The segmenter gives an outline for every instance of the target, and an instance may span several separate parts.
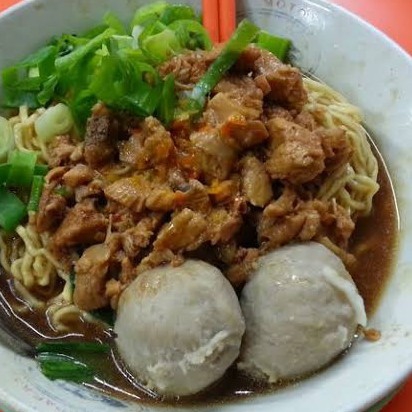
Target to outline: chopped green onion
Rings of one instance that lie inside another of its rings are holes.
[[[201,110],[204,106],[206,97],[236,61],[244,49],[252,42],[259,30],[256,26],[246,19],[241,22],[232,36],[226,44],[221,53],[208,69],[192,91],[189,97],[190,104],[197,111]]]
[[[51,75],[43,84],[42,86],[42,90],[38,93],[37,98],[39,104],[44,106],[45,105],[50,101],[53,96],[53,95],[58,84],[59,78],[57,75]]]
[[[15,150],[11,153],[9,157],[10,169],[7,181],[7,186],[18,187],[30,187],[32,182],[34,171],[35,166],[37,158],[37,154],[31,151],[23,152]]]
[[[49,169],[50,168],[46,165],[40,164],[36,164],[34,168],[34,175],[44,176],[48,173]]]
[[[29,201],[27,206],[27,210],[30,211],[34,211],[34,212],[38,211],[40,200],[44,184],[44,177],[42,176],[36,176],[36,174],[33,178],[31,191]]]
[[[9,121],[3,117],[0,117],[0,162],[4,162],[6,161],[11,150],[13,150],[15,146],[15,143],[13,131]]]
[[[5,164],[0,164],[0,185],[2,185],[7,182],[8,177],[11,166],[9,163],[3,163]]]
[[[129,50],[138,48],[137,47],[137,43],[134,37],[125,35],[113,35],[110,40],[111,42],[111,48],[115,50],[120,50],[124,49]]]
[[[200,49],[206,50],[210,50],[213,46],[212,42],[208,33],[206,29],[198,21],[190,20],[177,20],[172,23],[167,27],[174,31],[182,47],[193,50]]]
[[[90,89],[86,89],[77,94],[73,100],[69,104],[70,109],[74,120],[78,130],[84,131],[86,122],[91,114],[92,108],[97,102],[97,98]]]
[[[55,46],[49,45],[40,49],[36,52],[25,59],[16,66],[19,68],[36,68],[38,71],[38,77],[44,77],[53,73],[54,69],[54,63],[57,51]]]
[[[198,20],[196,15],[192,7],[186,5],[180,4],[169,4],[164,10],[159,20],[164,24],[168,25],[173,22],[177,20],[191,20],[193,21]]]
[[[35,120],[34,126],[36,133],[41,141],[48,144],[54,137],[68,133],[74,125],[73,118],[69,107],[62,103],[59,103],[54,106],[50,107]]]
[[[13,231],[20,223],[26,215],[27,212],[26,207],[22,201],[15,195],[2,186],[0,186],[0,226],[8,232]]]
[[[110,28],[114,29],[119,35],[124,35],[126,34],[126,30],[124,25],[121,21],[115,14],[111,12],[107,12],[104,17],[103,19],[105,24]]]
[[[160,64],[172,56],[178,53],[183,49],[174,31],[158,21],[156,21],[145,28],[139,37],[139,44],[142,50],[148,58],[152,60],[156,64]]]
[[[53,353],[42,353],[36,356],[37,361],[39,362],[42,373],[48,378],[52,380],[60,379],[80,383],[88,382],[92,380],[94,376],[94,372],[92,368],[83,363],[76,360],[74,358],[59,354]]]
[[[170,86],[162,81],[156,69],[157,65],[185,49],[211,49],[212,43],[195,10],[187,5],[171,5],[164,1],[158,1],[139,8],[134,15],[129,30],[126,30],[121,20],[112,13],[106,13],[103,23],[80,35],[65,34],[52,38],[48,45],[42,48],[19,63],[2,71],[4,98],[1,104],[6,107],[16,108],[24,104],[31,108],[63,103],[69,108],[78,134],[83,135],[87,118],[90,116],[93,105],[100,101],[114,110],[127,111],[134,115],[143,117],[151,115],[155,112],[162,112],[170,120],[173,109],[170,104],[160,106],[160,97]],[[45,122],[44,132],[38,133],[41,139],[46,142],[53,137],[49,123]],[[0,140],[0,163],[6,161],[1,159],[1,155],[10,151]],[[37,124],[39,131],[43,119],[38,119]]]
[[[63,71],[68,70],[82,59],[87,55],[102,46],[103,42],[110,38],[113,35],[117,33],[113,28],[108,28],[103,32],[90,40],[89,42],[85,44],[80,46],[76,49],[70,53],[61,57],[57,58],[55,62],[56,67],[59,71]]]
[[[81,34],[80,38],[89,39],[91,39],[95,37],[104,32],[107,28],[107,24],[100,24],[87,30]]]
[[[158,116],[163,123],[164,123],[167,127],[174,118],[174,113],[176,105],[175,83],[173,74],[169,74],[165,78],[158,109]]]
[[[150,24],[159,19],[163,12],[168,7],[168,3],[164,1],[156,1],[158,2],[150,3],[138,8],[132,20],[131,27],[133,27],[137,25],[145,27]]]
[[[136,62],[131,55],[130,57],[121,54],[112,54],[103,58],[101,65],[89,87],[96,97],[111,107],[121,110],[126,110],[138,116],[147,116],[152,115],[159,102],[162,85],[158,74],[154,68],[148,64],[141,62]]]
[[[260,47],[269,51],[277,57],[282,61],[285,61],[288,53],[291,46],[291,41],[288,39],[279,37],[272,35],[264,31],[262,31],[258,34],[256,44]]]
[[[17,107],[21,105],[26,105],[30,108],[36,108],[40,105],[36,95],[41,91],[42,86],[53,73],[55,69],[54,63],[57,53],[57,47],[49,45],[42,48],[35,53],[29,56],[24,60],[14,66],[8,67],[2,71],[2,76],[4,92],[4,100],[3,105],[7,107]]]
[[[37,345],[36,348],[37,353],[41,353],[45,352],[50,353],[67,353],[71,354],[76,353],[106,353],[110,352],[110,345],[96,342],[45,342]]]

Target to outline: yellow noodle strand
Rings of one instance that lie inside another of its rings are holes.
[[[380,188],[377,182],[378,168],[378,163],[372,151],[365,131],[360,122],[362,118],[360,111],[337,92],[325,84],[306,78],[304,84],[308,92],[308,102],[304,109],[312,114],[319,124],[326,128],[333,128],[340,127],[344,129],[354,151],[349,163],[349,168],[347,165],[328,176],[323,183],[317,195],[319,199],[327,201],[335,198],[337,203],[349,211],[352,216],[365,216],[371,213],[373,197]]]

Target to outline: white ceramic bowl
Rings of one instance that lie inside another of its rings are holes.
[[[309,70],[338,90],[363,109],[365,120],[386,160],[396,190],[401,220],[400,246],[393,277],[378,310],[369,323],[382,331],[382,339],[374,344],[365,342],[355,345],[350,354],[322,373],[299,384],[271,394],[250,399],[244,402],[190,409],[191,411],[262,412],[356,412],[365,410],[398,386],[412,370],[412,123],[412,59],[394,43],[371,26],[340,8],[321,0],[243,0],[238,2],[238,17],[247,16],[263,28],[291,38],[296,48],[294,54],[295,62],[305,70]],[[28,0],[0,15],[0,68],[35,50],[54,34],[79,31],[99,22],[104,13],[109,9],[126,19],[145,1],[129,0]],[[102,412],[171,410],[121,402],[68,383],[52,383],[42,376],[33,361],[21,358],[0,346],[1,371],[0,376],[0,399],[6,409],[21,412],[84,411],[97,410]],[[199,7],[201,1],[186,1]]]

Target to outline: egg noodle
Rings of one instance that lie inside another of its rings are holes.
[[[30,211],[28,222],[25,226],[19,225],[12,236],[0,230],[0,263],[7,273],[13,276],[15,290],[32,309],[47,308],[47,318],[52,328],[58,331],[69,330],[68,322],[74,318],[80,316],[88,318],[87,314],[76,307],[73,303],[73,288],[69,273],[65,272],[61,265],[47,248],[49,238],[49,234],[41,234],[37,232],[35,224],[35,214]],[[17,115],[9,119],[13,131],[16,148],[20,151],[34,151],[41,162],[49,162],[49,155],[47,145],[39,139],[35,131],[35,121],[47,110],[41,107],[30,114],[27,106],[21,106]],[[34,291],[40,291],[47,296],[53,296],[49,299],[40,300]],[[58,279],[62,280],[63,286],[60,293],[55,296]]]
[[[29,115],[29,109],[25,106],[20,106],[18,115],[17,115],[9,119],[9,123],[11,124],[13,130],[16,148],[20,151],[33,151],[37,154],[40,161],[48,162],[49,158],[48,152],[46,144],[39,139],[35,131],[35,126],[34,128],[35,121],[47,110],[44,108],[39,108]]]
[[[326,128],[343,127],[354,150],[351,160],[326,178],[317,195],[320,200],[333,201],[350,211],[352,217],[366,216],[371,212],[373,195],[380,189],[377,181],[378,165],[367,138],[367,134],[361,124],[361,115],[359,109],[348,103],[346,99],[327,85],[305,77],[304,84],[308,92],[308,102],[304,108],[313,115],[318,124]],[[68,330],[67,324],[74,318],[79,317],[89,321],[93,319],[90,315],[73,305],[73,287],[69,273],[65,272],[60,264],[47,249],[49,238],[48,234],[40,234],[36,231],[34,215],[32,213],[26,226],[19,226],[13,236],[0,231],[0,259],[2,267],[14,278],[15,290],[28,305],[34,308],[45,308],[50,325],[57,331]],[[29,150],[37,152],[42,161],[47,162],[49,158],[47,146],[36,136],[34,122],[47,109],[41,108],[30,114],[27,107],[21,107],[17,116],[12,117],[9,121],[13,129],[16,147],[23,151]],[[41,301],[33,292],[39,289],[45,290],[49,288],[51,297]],[[326,246],[336,252],[340,251],[330,242]],[[61,285],[57,297],[56,292],[57,284]],[[119,175],[124,171],[119,170]]]
[[[335,199],[338,204],[350,211],[351,216],[367,216],[371,213],[373,197],[380,188],[377,182],[378,170],[378,164],[369,144],[366,132],[361,123],[362,117],[360,110],[351,104],[341,95],[330,87],[323,83],[304,77],[304,84],[308,92],[308,102],[303,109],[311,113],[319,124],[326,128],[340,127],[344,129],[354,151],[349,163],[345,164],[332,173],[324,181],[317,195],[320,200],[330,200]]]

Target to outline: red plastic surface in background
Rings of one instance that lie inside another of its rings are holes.
[[[336,3],[339,4],[363,18],[385,33],[403,47],[407,51],[412,55],[412,0],[332,0]],[[404,387],[392,401],[386,406],[382,412],[412,412],[412,379],[411,377]],[[16,3],[16,0],[0,0],[0,11]]]

